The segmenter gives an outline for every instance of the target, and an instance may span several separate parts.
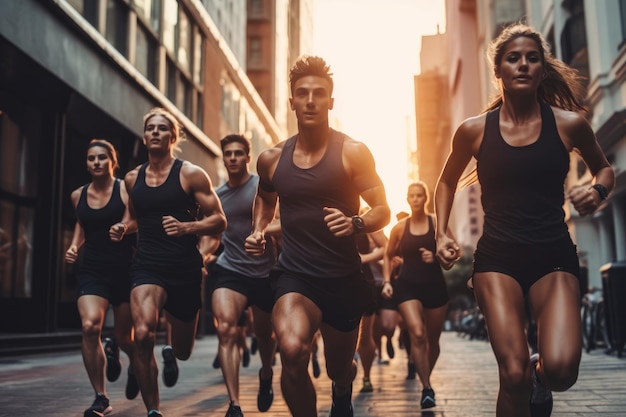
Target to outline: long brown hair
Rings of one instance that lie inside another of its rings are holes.
[[[540,85],[537,92],[539,101],[571,111],[586,110],[579,100],[583,97],[584,88],[581,82],[581,78],[576,70],[553,56],[550,50],[550,46],[540,33],[528,25],[521,23],[514,23],[504,28],[498,37],[491,42],[488,49],[488,57],[494,72],[499,68],[505,49],[511,41],[519,37],[526,37],[535,41],[539,48],[544,69],[545,76]],[[485,112],[499,107],[502,103],[502,92],[500,91],[486,107]]]

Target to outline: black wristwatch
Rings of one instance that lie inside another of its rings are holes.
[[[363,218],[357,215],[356,215],[352,217],[352,222],[355,232],[355,233],[359,233],[363,232],[365,228],[365,224]]]
[[[608,192],[605,186],[604,186],[601,184],[597,183],[592,186],[593,190],[594,189],[598,192],[601,201],[605,201],[608,197]]]

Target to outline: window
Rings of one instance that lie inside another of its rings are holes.
[[[98,2],[91,0],[68,0],[68,3],[79,13],[93,26],[97,28],[98,24]]]
[[[179,40],[177,50],[177,60],[181,67],[188,72],[191,72],[191,67],[190,63],[191,59],[191,49],[192,31],[190,21],[187,15],[182,11],[178,24],[179,28]]]
[[[32,253],[34,237],[35,198],[38,190],[37,175],[38,145],[37,140],[38,134],[33,129],[39,125],[34,118],[28,122],[24,120],[18,121],[10,117],[6,112],[0,111],[0,192],[0,297],[21,298],[30,298],[32,293],[32,268],[33,264]]]
[[[134,0],[133,3],[138,14],[142,18],[149,23],[151,28],[157,33],[159,33],[160,25],[160,20],[161,0]]]
[[[137,27],[136,48],[135,65],[139,72],[154,84],[157,82],[156,75],[157,61],[156,63],[157,51],[157,47],[155,41],[153,41],[152,37],[148,32],[140,23]]]
[[[262,41],[260,37],[250,37],[249,48],[248,66],[252,68],[259,68],[262,64]]]
[[[264,8],[263,0],[250,0],[250,13],[251,17],[258,17],[263,16]]]
[[[116,0],[108,0],[107,3],[105,38],[121,53],[127,57],[128,55],[127,45],[128,17],[127,7]]]
[[[202,75],[203,65],[203,38],[198,28],[194,26],[194,40],[193,44],[194,48],[193,59],[193,75],[192,73],[194,83],[201,86],[203,85],[203,79]]]
[[[178,4],[176,0],[164,0],[165,2],[163,22],[163,43],[169,52],[176,55],[176,49],[178,38],[177,32],[178,24]]]

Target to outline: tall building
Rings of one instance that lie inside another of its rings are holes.
[[[417,156],[418,178],[427,184],[432,193],[435,189],[436,184],[449,152],[451,134],[450,119],[450,108],[448,82],[448,67],[446,49],[446,35],[439,33],[431,36],[423,36],[420,55],[421,69],[420,74],[414,77],[417,144]],[[429,211],[434,212],[434,199],[430,200]]]
[[[71,240],[75,218],[69,195],[72,190],[90,180],[85,168],[85,155],[89,139],[108,138],[120,152],[120,176],[147,158],[142,142],[142,117],[151,107],[160,106],[172,112],[180,121],[186,136],[179,156],[204,167],[215,183],[221,183],[223,166],[218,141],[225,133],[246,132],[251,137],[255,153],[275,143],[285,136],[252,84],[219,30],[200,0],[22,0],[0,2],[0,249],[0,316],[12,320],[0,320],[0,332],[56,332],[62,329],[81,327],[76,308],[76,267],[64,263],[64,253]]]

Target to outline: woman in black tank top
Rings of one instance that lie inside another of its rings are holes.
[[[569,165],[569,152],[576,148],[589,170],[594,183],[570,187],[567,197],[572,207],[582,216],[593,214],[614,187],[614,173],[597,141],[591,126],[580,112],[584,110],[578,101],[582,88],[575,70],[553,57],[542,35],[527,25],[515,24],[505,28],[490,46],[490,55],[500,92],[483,114],[465,120],[458,128],[453,138],[452,149],[439,180],[436,191],[437,237],[438,257],[444,268],[449,269],[460,257],[460,246],[446,233],[454,196],[460,177],[472,158],[476,158],[478,179],[481,186],[484,216],[484,228],[474,256],[473,288],[476,299],[486,321],[491,345],[499,365],[500,385],[496,416],[550,416],[552,408],[552,391],[566,391],[576,382],[581,354],[580,292],[578,278],[578,256],[564,219],[565,183]],[[538,353],[530,356],[526,333],[526,301],[537,324]]]
[[[439,341],[447,312],[448,294],[442,271],[438,261],[435,256],[436,247],[433,218],[425,209],[430,197],[426,183],[418,182],[408,186],[407,201],[411,208],[411,215],[394,226],[391,232],[384,256],[383,274],[385,279],[382,291],[383,297],[392,298],[397,302],[398,309],[405,322],[410,342],[409,367],[414,367],[422,385],[421,408],[431,408],[435,406],[435,394],[430,383],[430,376],[440,352]],[[399,255],[403,261],[398,277],[392,282],[392,259]]]
[[[118,353],[120,348],[131,358],[133,352],[132,329],[129,301],[130,287],[129,268],[133,252],[132,241],[126,236],[119,242],[112,242],[109,233],[111,228],[121,228],[126,233],[129,226],[119,223],[127,210],[128,196],[123,182],[114,177],[114,170],[118,167],[116,150],[107,140],[93,139],[87,149],[87,168],[92,178],[91,182],[74,190],[71,195],[77,218],[73,238],[65,256],[66,261],[73,265],[78,259],[78,250],[82,247],[81,263],[78,275],[78,297],[77,304],[82,323],[82,351],[84,364],[96,397],[94,403],[85,411],[84,416],[105,415],[112,409],[106,394],[105,375],[109,381],[116,381],[122,371]],[[113,307],[114,317],[114,339],[106,338],[103,346],[101,339],[103,320],[110,303]],[[135,398],[139,391],[138,384],[130,371],[125,395],[130,399]]]

